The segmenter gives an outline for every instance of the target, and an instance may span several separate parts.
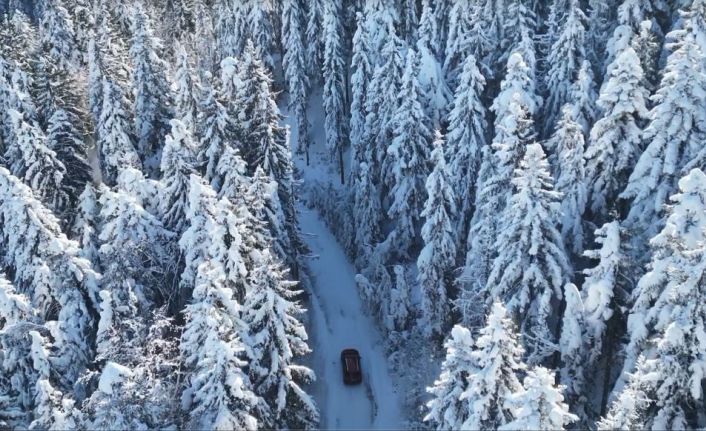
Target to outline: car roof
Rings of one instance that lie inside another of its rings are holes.
[[[346,363],[346,368],[351,372],[355,372],[359,371],[358,362],[357,358],[352,358],[348,357],[345,359]]]

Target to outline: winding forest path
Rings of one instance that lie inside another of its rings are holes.
[[[304,239],[311,251],[309,266],[312,279],[310,310],[311,326],[312,364],[318,379],[313,391],[322,415],[321,427],[331,429],[401,429],[404,425],[404,416],[401,410],[400,398],[390,376],[382,339],[373,321],[364,311],[354,278],[356,273],[345,254],[316,211],[302,207],[300,211],[300,223]],[[340,358],[340,351],[348,347],[357,349],[362,356],[363,384],[356,386],[343,385]]]

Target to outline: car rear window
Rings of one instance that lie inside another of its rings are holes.
[[[346,368],[351,372],[358,372],[358,362],[356,358],[348,357],[345,359],[346,363]]]

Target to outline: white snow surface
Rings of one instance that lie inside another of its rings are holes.
[[[346,256],[315,210],[302,207],[300,211],[300,224],[304,239],[311,251],[309,267],[312,278],[310,313],[313,356],[312,364],[317,376],[317,382],[313,391],[322,415],[321,428],[326,429],[404,429],[405,420],[399,395],[389,371],[382,338],[371,317],[365,313],[354,278],[356,273]],[[363,384],[355,386],[346,386],[343,382],[340,354],[344,348],[355,348],[360,352]]]
[[[98,389],[105,394],[110,395],[113,393],[113,386],[122,382],[126,377],[130,377],[132,375],[132,371],[128,368],[116,363],[108,361],[106,364],[99,380]]]

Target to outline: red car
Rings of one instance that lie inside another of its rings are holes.
[[[341,353],[341,359],[343,374],[343,380],[345,384],[360,384],[362,381],[362,375],[360,363],[360,356],[357,350],[353,349],[344,349]]]

